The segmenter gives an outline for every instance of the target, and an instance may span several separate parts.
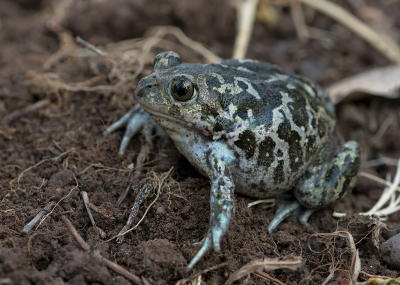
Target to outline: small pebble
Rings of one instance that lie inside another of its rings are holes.
[[[386,263],[389,267],[398,270],[400,270],[400,233],[391,238],[385,242],[381,244],[380,251],[382,261]]]
[[[164,211],[163,207],[158,207],[157,210],[158,215],[159,214],[163,214],[164,212]]]

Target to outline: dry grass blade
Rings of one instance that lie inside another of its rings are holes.
[[[172,26],[160,26],[158,27],[154,27],[150,29],[148,33],[151,34],[157,34],[162,35],[162,37],[168,34],[174,35],[182,44],[190,48],[194,51],[195,51],[204,57],[208,63],[211,63],[220,62],[222,59],[213,53],[201,44],[187,37],[182,31],[182,30],[176,27]]]
[[[274,259],[268,259],[253,261],[245,265],[241,268],[232,274],[226,282],[225,285],[229,285],[248,274],[256,272],[261,272],[264,270],[273,270],[286,268],[290,269],[295,270],[301,265],[301,258],[299,257],[292,260],[287,260],[283,261],[276,258]]]
[[[378,33],[356,18],[351,14],[341,7],[334,3],[330,1],[322,0],[297,0],[314,8],[334,19],[348,28],[361,37],[378,50],[391,61],[397,64],[400,64],[400,48],[398,44],[386,35]]]
[[[243,1],[238,1],[236,5],[238,26],[238,32],[235,41],[233,54],[232,59],[242,59],[245,57],[250,39],[255,19],[258,0],[245,0]]]
[[[301,3],[296,0],[292,0],[290,1],[291,13],[292,17],[299,41],[305,42],[309,37],[310,39],[310,33],[307,26],[304,16],[302,8]]]

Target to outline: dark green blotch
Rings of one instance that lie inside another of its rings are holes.
[[[180,58],[175,56],[172,56],[168,57],[168,66],[174,66],[178,65],[182,63]]]
[[[316,127],[316,120],[314,117],[311,122],[311,125],[314,130]]]
[[[221,87],[221,83],[219,81],[216,77],[211,76],[206,79],[206,83],[208,87],[210,90],[214,88],[219,88]]]
[[[291,135],[288,139],[287,137],[287,141],[289,144],[289,152],[290,166],[292,170],[299,168],[302,165],[303,161],[303,153],[301,143],[301,138],[297,131],[293,131],[292,130]],[[297,161],[296,163],[296,159],[297,157]]]
[[[284,118],[283,122],[279,125],[277,132],[278,136],[283,140],[288,143],[289,147],[289,151],[290,167],[293,170],[297,168],[302,164],[303,156],[302,148],[301,143],[301,138],[298,132],[294,130],[291,130],[291,126],[290,122],[286,117],[283,112],[281,112],[284,117]],[[298,158],[297,162],[296,163],[296,158]]]
[[[264,141],[261,142],[259,146],[259,150],[258,165],[261,165],[267,167],[265,168],[269,168],[274,160],[274,151],[276,144],[272,138],[268,137],[266,137]]]
[[[238,140],[234,142],[234,144],[245,152],[247,160],[253,157],[256,147],[255,141],[256,139],[255,135],[252,131],[248,130],[243,131],[240,135],[239,133],[239,138]]]
[[[309,137],[308,135],[308,140],[305,146],[306,148],[306,156],[309,157],[313,155],[311,154],[315,154],[316,150],[316,136],[314,135],[310,135]]]
[[[282,110],[280,110],[280,112],[284,118],[282,122],[280,124],[278,128],[277,133],[280,139],[286,141],[286,139],[291,133],[291,126],[290,122]]]
[[[274,184],[278,185],[279,184],[283,182],[284,182],[285,178],[283,170],[284,168],[284,161],[279,159],[278,164],[274,171]]]
[[[293,102],[288,103],[287,105],[292,115],[293,121],[298,127],[300,127],[304,126],[306,131],[307,130],[309,117],[306,108],[305,109],[306,103],[305,94],[294,94],[298,90],[290,90],[286,92],[288,92],[290,97],[292,98],[296,98],[298,99]],[[304,96],[299,96],[299,95],[303,95]]]
[[[222,118],[219,116],[217,116],[215,120],[215,124],[213,129],[215,133],[216,132],[224,130],[228,131],[226,132],[231,132],[234,128],[235,124],[234,122],[228,119]]]

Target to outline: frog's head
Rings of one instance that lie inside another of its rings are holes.
[[[154,64],[154,72],[140,81],[136,90],[135,95],[142,108],[147,112],[171,135],[184,132],[186,130],[200,132],[204,135],[211,135],[213,122],[209,118],[210,113],[216,113],[216,109],[220,106],[218,97],[207,85],[206,81],[210,76],[211,65],[182,63],[178,54],[170,51],[159,54],[155,59]]]

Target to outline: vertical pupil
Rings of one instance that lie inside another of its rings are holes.
[[[186,95],[187,88],[186,87],[183,81],[180,81],[176,86],[176,91],[177,95],[182,96]]]

